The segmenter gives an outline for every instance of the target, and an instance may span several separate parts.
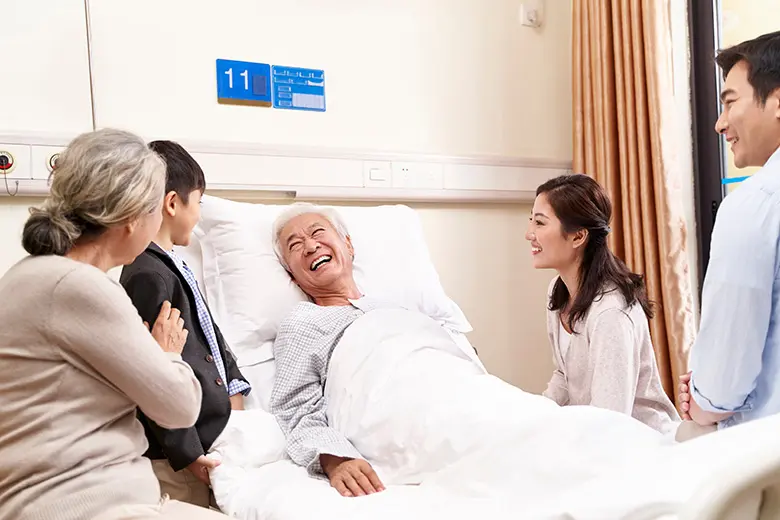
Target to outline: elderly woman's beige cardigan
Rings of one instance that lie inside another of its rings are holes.
[[[160,488],[149,461],[142,456],[148,446],[141,423],[135,418],[137,407],[164,427],[175,428],[192,426],[200,412],[201,388],[190,367],[177,354],[166,354],[152,338],[123,289],[106,274],[92,266],[58,256],[28,258],[11,268],[0,281],[0,472],[0,518],[18,520],[123,519],[122,513],[110,514],[111,509],[159,511]]]

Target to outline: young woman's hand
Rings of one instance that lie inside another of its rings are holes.
[[[160,312],[151,330],[151,334],[161,347],[163,351],[177,354],[181,354],[189,332],[184,327],[184,320],[181,318],[179,309],[172,308],[170,302],[164,301]],[[148,323],[144,322],[145,326],[149,327]]]

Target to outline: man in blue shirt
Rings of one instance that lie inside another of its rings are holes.
[[[780,238],[780,32],[773,32],[721,51],[716,60],[725,77],[721,98],[723,108],[715,128],[730,143],[736,167],[758,166],[762,168],[726,197],[719,210],[712,236],[711,253],[703,289],[700,331],[691,353],[691,372],[681,378],[680,395],[683,415],[701,425],[714,425],[724,428],[780,412],[780,280],[778,271]]]

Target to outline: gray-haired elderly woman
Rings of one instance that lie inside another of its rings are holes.
[[[59,156],[50,195],[41,207],[32,209],[21,239],[29,255],[0,278],[0,301],[13,303],[0,307],[0,319],[6,325],[0,329],[0,433],[0,516],[17,520],[110,520],[148,518],[227,518],[219,513],[162,498],[150,461],[142,456],[148,445],[141,425],[136,418],[137,407],[167,429],[193,426],[200,410],[201,387],[180,354],[187,335],[177,310],[165,304],[150,333],[122,288],[110,278],[106,271],[130,262],[145,249],[160,227],[166,165],[138,136],[122,131],[106,129],[77,136]]]
[[[303,203],[293,205],[278,217],[273,228],[273,244],[277,255],[296,283],[313,300],[298,305],[281,325],[275,342],[276,378],[271,397],[271,408],[287,435],[288,453],[293,461],[314,473],[325,472],[332,486],[344,496],[359,496],[383,490],[383,485],[371,466],[342,434],[328,425],[322,385],[327,378],[328,361],[338,341],[348,326],[365,313],[386,304],[363,296],[354,281],[352,267],[354,251],[345,223],[335,210]]]

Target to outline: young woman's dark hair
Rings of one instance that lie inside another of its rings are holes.
[[[560,221],[564,233],[569,234],[585,229],[588,234],[579,274],[579,287],[577,294],[568,311],[568,327],[574,332],[574,325],[586,315],[592,303],[606,290],[613,287],[622,293],[628,307],[638,301],[648,318],[653,318],[653,305],[648,299],[643,277],[630,271],[625,264],[610,251],[607,244],[607,237],[610,230],[609,224],[612,214],[612,207],[609,197],[601,186],[587,175],[575,174],[556,177],[538,187],[536,195],[544,195]],[[554,285],[549,302],[549,311],[564,310],[569,303],[570,293],[560,277]]]

